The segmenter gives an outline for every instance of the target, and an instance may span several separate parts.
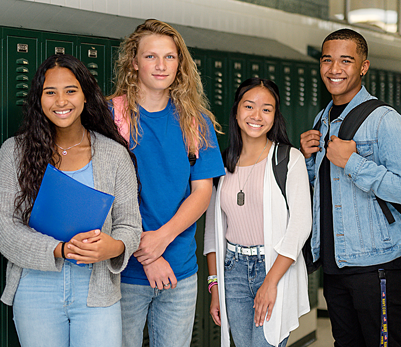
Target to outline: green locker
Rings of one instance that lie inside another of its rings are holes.
[[[89,70],[93,76],[94,76],[103,92],[106,93],[106,79],[107,70],[106,63],[106,46],[104,43],[105,40],[102,40],[83,37],[85,38],[79,38],[78,48],[77,46],[78,52],[77,57],[82,61]]]
[[[211,90],[213,83],[213,79],[207,73],[207,57],[204,51],[194,48],[189,48],[190,52],[193,59],[197,67],[198,71],[199,74],[201,78],[204,91],[208,99],[210,106],[211,104],[211,94],[212,96]]]
[[[282,99],[283,93],[283,85],[279,83],[279,70],[277,61],[269,60],[264,61],[263,78],[269,79],[270,80],[274,82],[278,85],[280,92],[280,96]]]
[[[397,73],[398,74],[395,74],[394,96],[394,105],[395,109],[399,112],[401,111],[401,75]]]
[[[3,94],[4,92],[4,100],[5,108],[4,113],[5,123],[3,123],[3,140],[14,135],[20,125],[22,118],[22,108],[30,86],[31,81],[37,69],[39,61],[39,38],[34,36],[29,32],[5,29],[4,32],[4,44],[3,73],[5,80]],[[33,34],[37,34],[35,31]]]
[[[255,57],[248,59],[247,58],[246,76],[245,74],[246,79],[249,78],[253,77],[262,78],[266,78],[264,75],[264,68],[263,59],[261,56],[260,59],[254,59]]]
[[[377,71],[373,69],[369,69],[368,76],[368,80],[367,87],[368,90],[372,95],[377,97],[378,95],[378,82]]]
[[[386,91],[386,100],[385,100],[389,105],[394,106],[394,101],[395,83],[394,79],[395,79],[394,73],[389,71],[390,72],[387,72]]]
[[[227,102],[229,77],[228,79],[228,71],[227,54],[222,53],[218,54],[216,52],[212,52],[208,54],[207,65],[208,76],[210,76],[210,82],[211,82],[209,99],[212,112],[216,117],[219,123],[221,124],[224,135],[218,135],[218,139],[220,147],[223,151],[228,145],[228,126],[229,114],[231,106]]]
[[[293,117],[296,117],[295,110],[295,103],[297,102],[296,95],[296,82],[294,76],[295,74],[293,70],[295,68],[291,62],[285,62],[280,65],[280,76],[281,78],[279,84],[281,99],[281,104],[280,108],[283,115],[286,121],[287,132],[291,142],[296,142],[296,139],[294,135],[294,131]]]
[[[233,104],[235,96],[235,92],[242,82],[252,76],[247,74],[247,60],[236,55],[230,55],[229,60],[229,85],[228,92],[229,94],[227,99],[228,105],[231,108]]]
[[[114,91],[114,86],[113,82],[114,74],[114,66],[115,62],[118,58],[118,53],[120,42],[120,41],[115,40],[117,41],[111,41],[110,44],[110,48],[108,56],[108,62],[106,62],[108,67],[106,71],[106,87],[105,94],[107,95],[111,95]]]
[[[378,74],[378,94],[377,96],[379,100],[385,101],[387,100],[386,93],[386,75],[384,71],[379,71]]]
[[[50,56],[56,54],[63,54],[76,55],[75,53],[76,41],[76,37],[72,36],[63,35],[50,33],[43,33],[43,47],[42,62]]]

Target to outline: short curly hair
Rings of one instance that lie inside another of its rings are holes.
[[[322,44],[322,52],[323,50],[323,46],[325,42],[335,40],[351,40],[355,42],[357,46],[357,53],[362,56],[363,60],[366,60],[368,56],[368,47],[367,43],[365,39],[362,35],[355,31],[350,29],[344,28],[331,33],[324,40]]]

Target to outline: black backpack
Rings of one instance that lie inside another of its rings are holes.
[[[392,107],[387,104],[379,100],[375,99],[371,99],[362,103],[351,110],[345,118],[342,123],[339,130],[338,137],[343,140],[352,140],[352,139],[359,128],[369,115],[377,108],[383,106],[387,106]],[[389,224],[396,222],[387,204],[387,202],[377,197],[376,198],[379,205]],[[401,213],[401,204],[394,203],[390,203],[397,211]],[[321,117],[316,124],[313,129],[315,130],[319,130],[321,125]],[[325,113],[323,111],[322,115]]]

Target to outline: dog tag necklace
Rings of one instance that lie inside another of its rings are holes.
[[[245,202],[245,194],[243,191],[244,188],[255,166],[258,162],[260,158],[267,146],[268,143],[268,139],[263,149],[252,168],[251,169],[245,182],[242,188],[241,190],[241,188],[239,176],[239,170],[240,158],[238,158],[238,170],[237,174],[239,187],[239,191],[237,194],[237,205],[239,206],[243,206]]]
[[[63,148],[56,143],[56,146],[60,148],[62,150],[62,154],[63,156],[67,155],[67,150],[68,150],[81,144],[84,138],[85,132],[85,127],[83,133],[83,134],[80,142],[74,145],[67,148]]]

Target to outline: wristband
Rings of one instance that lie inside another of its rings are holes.
[[[64,251],[65,246],[66,242],[62,242],[61,252],[62,258],[66,259]]]
[[[217,278],[216,281],[211,282],[208,286],[208,290],[210,294],[211,293],[211,289],[213,286],[219,284],[217,282]]]
[[[217,281],[217,275],[210,275],[212,276],[208,276],[207,280],[208,284],[209,284],[215,280]]]

